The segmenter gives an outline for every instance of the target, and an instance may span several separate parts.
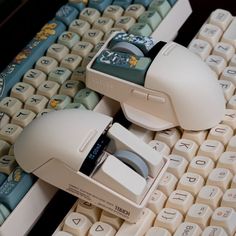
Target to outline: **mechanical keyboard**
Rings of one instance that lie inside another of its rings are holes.
[[[209,17],[189,44],[188,48],[204,60],[218,76],[218,81],[222,88],[225,97],[226,109],[225,116],[221,123],[209,130],[195,131],[188,131],[176,128],[155,132],[149,131],[132,124],[129,129],[131,131],[156,150],[169,158],[170,164],[158,187],[151,197],[147,206],[138,222],[134,224],[129,223],[98,208],[79,198],[54,232],[54,236],[88,235],[93,236],[103,235],[134,236],[182,236],[196,236],[200,235],[207,236],[217,235],[226,236],[236,235],[236,139],[234,131],[236,127],[236,99],[235,95],[236,79],[236,20],[228,10],[216,9]]]
[[[130,1],[115,0],[99,1],[83,1],[69,0],[67,4],[62,6],[55,14],[54,18],[43,26],[41,30],[14,59],[0,75],[0,179],[1,183],[0,190],[0,209],[1,213],[0,222],[0,235],[24,235],[32,226],[38,218],[45,207],[57,191],[55,187],[49,185],[31,175],[24,172],[17,164],[14,158],[13,146],[17,137],[25,127],[35,118],[53,110],[76,108],[93,110],[113,116],[119,109],[118,103],[85,87],[85,67],[112,32],[117,31],[129,32],[138,35],[151,35],[159,40],[169,41],[175,37],[178,31],[191,12],[188,0],[148,0],[142,1],[138,0]],[[25,217],[20,217],[23,212]]]

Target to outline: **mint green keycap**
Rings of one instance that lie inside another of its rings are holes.
[[[9,208],[8,210],[4,205],[0,203],[0,225],[2,225],[6,219],[10,214]]]
[[[85,89],[82,89],[75,95],[74,100],[75,103],[80,103],[84,105],[87,109],[91,110],[95,109],[94,108],[98,103],[100,99],[99,94],[88,88],[83,88]]]
[[[144,23],[135,23],[129,30],[128,32],[131,34],[143,36],[150,36],[152,32],[152,30],[148,24]]]
[[[148,10],[154,10],[158,12],[161,16],[163,19],[166,16],[169,11],[170,11],[171,7],[168,1],[166,0],[153,0],[149,6]]]
[[[21,200],[34,183],[34,179],[32,175],[25,172],[18,166],[14,170],[8,177],[6,181],[1,185],[0,190],[0,202],[4,204],[8,209],[13,210],[16,206]]]
[[[14,85],[21,80],[22,76],[30,69],[31,69],[34,64],[45,52],[48,48],[66,28],[62,22],[56,20],[52,20],[45,25],[41,30],[31,41],[15,58],[0,75],[0,101],[4,97],[6,97]]]
[[[87,110],[85,106],[83,104],[79,103],[70,103],[64,108],[67,109],[80,109]]]
[[[80,36],[76,33],[70,31],[66,31],[64,32],[59,36],[58,41],[59,44],[62,44],[66,46],[70,49],[71,48],[80,40]]]
[[[142,23],[146,23],[150,26],[153,31],[157,28],[157,26],[161,23],[162,19],[160,15],[157,11],[153,10],[149,10],[147,11],[146,11],[139,17],[138,22]]]
[[[106,73],[111,75],[140,85],[144,85],[145,77],[146,72],[151,62],[151,59],[146,57],[140,57],[126,53],[120,52],[116,52],[108,50],[103,50],[99,56],[97,57],[92,66],[93,69]]]
[[[53,96],[52,96],[48,103],[48,108],[51,109],[59,110],[63,109],[71,102],[71,98],[70,97],[66,95],[61,95],[57,94]]]

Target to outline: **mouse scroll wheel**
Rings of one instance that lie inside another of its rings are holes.
[[[144,56],[144,54],[138,47],[133,44],[126,42],[119,42],[117,43],[113,46],[112,46],[111,50],[113,51],[117,51],[131,54],[142,57]]]

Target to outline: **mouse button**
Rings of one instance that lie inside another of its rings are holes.
[[[143,85],[145,80],[146,73],[151,63],[151,59],[146,57],[140,57],[121,52],[116,52],[109,50],[103,50],[94,61],[92,65],[92,68],[99,71],[116,77],[136,84]]]
[[[140,36],[132,34],[124,33],[117,33],[110,41],[108,44],[108,48],[112,48],[115,44],[122,42],[126,42],[134,45],[140,49],[144,54],[144,55],[148,53],[155,44],[155,42],[154,38],[146,36]]]

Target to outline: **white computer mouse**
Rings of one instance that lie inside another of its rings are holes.
[[[43,180],[80,198],[102,208],[131,222],[135,222],[148,201],[149,197],[156,188],[167,167],[168,163],[167,159],[153,149],[124,127],[117,123],[112,124],[112,118],[106,115],[87,110],[73,109],[65,109],[67,110],[53,111],[37,118],[30,123],[22,132],[18,137],[14,145],[14,152],[15,158],[19,165],[26,171],[34,174]],[[119,213],[119,209],[125,210]]]
[[[137,70],[140,66],[138,61],[147,61],[148,53],[142,57],[140,53],[131,56],[132,62],[125,63],[121,56],[116,52],[112,51],[109,47],[115,35],[104,45],[88,65],[86,72],[86,85],[90,88],[115,100],[119,101],[127,119],[138,125],[151,130],[162,130],[173,127],[179,126],[186,130],[203,130],[211,128],[217,124],[223,119],[225,112],[225,101],[223,92],[218,82],[215,74],[203,60],[186,48],[174,42],[162,43],[156,43],[157,47],[155,56],[147,67],[144,81],[137,84],[131,81],[135,81],[135,76],[128,81],[122,78],[112,69],[110,74],[104,72],[103,66],[100,72],[96,66],[96,62],[103,53],[108,50],[107,57],[102,58],[101,62],[105,64],[124,63],[126,68],[133,69],[137,60]],[[126,44],[134,44],[138,47],[142,39],[142,36],[130,36],[125,33],[124,39]],[[143,46],[139,48],[149,50],[148,48],[153,41],[144,36],[143,44],[147,43],[147,47]],[[123,72],[122,76],[129,75],[128,69],[127,73]],[[130,51],[135,53],[136,51],[129,47]],[[122,32],[118,36],[122,39]]]

